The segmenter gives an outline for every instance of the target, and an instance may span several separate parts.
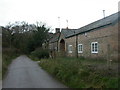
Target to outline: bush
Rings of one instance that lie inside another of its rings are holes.
[[[48,50],[44,50],[44,49],[39,48],[35,50],[36,51],[31,52],[31,56],[32,56],[39,59],[45,58],[49,58],[49,51]]]

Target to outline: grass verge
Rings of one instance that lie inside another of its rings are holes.
[[[6,73],[8,69],[8,67],[14,59],[20,55],[20,54],[17,53],[15,49],[11,49],[7,48],[8,49],[4,49],[2,55],[2,80],[4,78]]]
[[[83,59],[67,58],[58,58],[56,59],[47,59],[41,60],[39,65],[48,72],[54,76],[59,80],[66,85],[71,88],[118,88],[118,79],[120,80],[120,78],[118,78],[117,68],[114,62],[112,65],[114,65],[109,67],[109,69],[106,64],[106,61],[102,61],[98,60],[97,61],[93,60]]]

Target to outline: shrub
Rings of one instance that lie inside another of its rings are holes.
[[[49,51],[48,50],[44,50],[44,49],[39,48],[35,50],[36,51],[31,52],[31,56],[35,57],[39,59],[44,58],[49,58]]]

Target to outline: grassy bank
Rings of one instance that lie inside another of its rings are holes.
[[[118,86],[118,80],[117,63],[112,63],[111,66],[108,67],[106,63],[106,61],[100,60],[92,60],[81,58],[82,59],[68,58],[59,58],[55,59],[51,59],[41,60],[40,62],[40,66],[59,80],[69,87],[74,88],[117,88]]]
[[[11,63],[13,60],[14,59],[21,54],[17,54],[19,53],[14,49],[12,49],[6,48],[8,49],[3,49],[2,56],[2,78],[3,76],[2,80],[3,79],[8,69],[8,67]]]

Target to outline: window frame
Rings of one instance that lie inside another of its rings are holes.
[[[78,44],[78,53],[83,53],[83,44]],[[80,49],[79,47],[80,45]],[[82,47],[81,48],[81,46],[82,46]]]
[[[91,45],[91,53],[98,53],[98,42],[92,42]],[[97,48],[96,46],[97,43]]]
[[[68,53],[72,53],[72,45],[68,45]]]

